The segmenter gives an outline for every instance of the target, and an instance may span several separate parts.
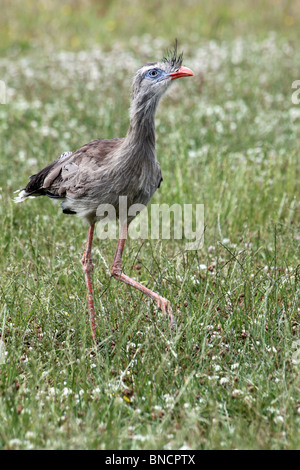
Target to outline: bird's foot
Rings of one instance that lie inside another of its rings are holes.
[[[176,323],[170,301],[162,297],[159,297],[159,299],[157,302],[157,306],[162,312],[169,321],[170,323],[171,329],[175,329],[176,325]]]

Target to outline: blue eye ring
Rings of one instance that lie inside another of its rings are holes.
[[[148,70],[146,74],[146,77],[153,79],[158,78],[162,73],[163,72],[159,69],[155,68]]]

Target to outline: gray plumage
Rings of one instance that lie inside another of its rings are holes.
[[[174,49],[160,62],[147,64],[138,70],[133,80],[130,113],[130,124],[126,137],[107,140],[103,139],[94,140],[73,152],[65,152],[56,160],[31,178],[25,189],[21,190],[14,202],[21,202],[28,198],[45,195],[53,199],[61,200],[61,206],[64,213],[77,215],[86,219],[89,224],[88,236],[85,251],[81,261],[83,267],[87,289],[89,315],[93,338],[97,343],[95,311],[92,284],[92,272],[93,268],[91,255],[95,224],[103,215],[103,206],[109,204],[113,206],[121,223],[119,238],[110,274],[120,281],[137,289],[152,299],[170,321],[170,325],[174,328],[175,322],[172,309],[169,301],[157,293],[152,291],[122,272],[122,257],[129,224],[134,217],[119,215],[119,205],[120,197],[127,197],[127,210],[134,204],[146,206],[162,181],[161,169],[156,157],[155,144],[155,114],[159,101],[170,85],[172,79],[194,75],[191,70],[182,66],[182,54],[177,56],[177,42]]]
[[[182,61],[182,54],[178,56],[176,46],[175,50],[160,62],[147,64],[138,70],[133,80],[130,113],[130,125],[126,137],[117,139],[98,139],[90,142],[73,152],[65,152],[56,160],[31,178],[25,189],[21,191],[15,202],[21,202],[27,198],[44,195],[54,199],[62,200],[61,206],[64,213],[77,215],[86,218],[89,223],[93,223],[99,220],[97,209],[100,204],[112,204],[115,208],[118,216],[118,204],[120,196],[127,196],[127,208],[136,203],[147,205],[162,180],[161,169],[156,157],[155,146],[155,113],[160,99],[171,84],[172,74],[180,68]]]

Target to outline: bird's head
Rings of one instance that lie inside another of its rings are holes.
[[[136,107],[151,108],[156,106],[162,96],[168,88],[174,79],[195,75],[190,69],[182,66],[183,54],[177,54],[177,40],[174,47],[174,48],[166,54],[162,61],[146,64],[139,69],[134,77],[132,91],[132,100]]]

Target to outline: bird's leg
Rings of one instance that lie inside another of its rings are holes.
[[[121,230],[114,259],[113,264],[111,268],[111,275],[115,278],[137,289],[152,299],[157,305],[157,306],[169,320],[172,328],[176,327],[172,309],[169,301],[158,294],[143,286],[143,285],[129,277],[122,272],[122,256],[123,252],[128,231],[128,225],[124,225]]]
[[[97,342],[96,336],[95,315],[92,282],[92,276],[91,276],[93,269],[91,254],[94,230],[94,224],[90,224],[89,228],[88,233],[87,241],[85,251],[81,261],[85,275],[86,287],[87,285],[88,302],[89,316],[93,339]]]

